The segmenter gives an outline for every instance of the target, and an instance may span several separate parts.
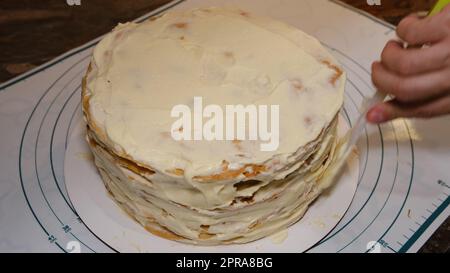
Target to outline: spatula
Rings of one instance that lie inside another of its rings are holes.
[[[331,163],[325,172],[319,184],[321,188],[325,188],[329,187],[339,174],[345,164],[348,157],[353,147],[357,142],[367,123],[366,116],[368,110],[376,104],[383,101],[386,97],[385,94],[377,90],[372,97],[364,99],[360,111],[360,115],[351,129],[339,140],[332,159]],[[427,16],[431,16],[442,10],[446,5],[450,3],[450,0],[438,0],[435,4]]]

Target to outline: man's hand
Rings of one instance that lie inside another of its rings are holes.
[[[392,41],[387,43],[382,53],[380,62],[374,62],[372,66],[372,81],[379,91],[392,95],[393,100],[375,105],[367,114],[368,121],[374,123],[385,122],[400,117],[432,117],[450,113],[450,5],[434,16],[423,18],[413,15],[404,18],[397,27],[397,36],[409,45],[405,49],[402,42]]]

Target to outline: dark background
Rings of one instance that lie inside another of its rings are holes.
[[[132,20],[172,0],[81,0],[81,6],[68,6],[66,0],[0,0],[0,83],[19,75],[54,58],[62,53],[79,46],[109,31],[118,23]],[[367,4],[367,0],[342,0],[346,3],[369,13],[392,24],[396,25],[405,16],[413,12],[428,11],[433,5],[436,0],[381,0],[381,6],[371,6]],[[419,252],[450,252],[450,219],[448,218],[422,248]]]

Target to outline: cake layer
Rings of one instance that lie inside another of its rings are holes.
[[[220,207],[204,208],[204,202],[200,202],[203,195],[208,193],[192,186],[183,179],[168,180],[163,174],[151,173],[129,161],[120,157],[105,149],[97,140],[93,132],[89,130],[88,137],[90,146],[106,187],[119,206],[137,221],[153,233],[166,238],[196,244],[209,245],[235,243],[243,243],[255,240],[287,227],[302,217],[308,206],[323,190],[318,182],[332,159],[335,146],[336,120],[320,135],[319,139],[310,145],[310,151],[306,154],[298,168],[284,179],[265,182],[254,179],[226,185],[217,194],[228,200]]]
[[[327,51],[315,39],[296,29],[278,22],[237,10],[211,8],[182,12],[167,13],[161,17],[138,24],[130,23],[119,25],[99,43],[94,52],[90,72],[87,76],[84,97],[86,101],[84,110],[89,117],[89,121],[104,143],[118,154],[128,157],[141,165],[169,173],[183,173],[186,179],[201,178],[213,180],[225,178],[212,175],[222,172],[225,160],[234,171],[250,166],[266,173],[274,172],[295,161],[299,149],[316,138],[329,124],[336,115],[342,104],[345,75]],[[194,96],[202,96],[204,104],[216,104],[225,109],[225,105],[280,105],[279,148],[269,152],[260,150],[261,141],[176,141],[171,136],[171,126],[175,119],[169,114],[175,105],[183,104],[192,106]],[[264,166],[275,164],[275,168],[268,170]],[[242,175],[237,175],[236,180],[242,179]]]
[[[179,12],[172,12],[139,24],[130,23],[119,25],[97,45],[83,84],[83,111],[88,127],[88,140],[104,184],[117,204],[133,218],[154,234],[170,239],[195,244],[209,245],[250,242],[289,226],[302,217],[309,205],[331,181],[322,177],[333,159],[336,146],[337,116],[342,105],[345,74],[334,59],[317,40],[294,28],[273,20],[235,9],[208,8]],[[227,105],[279,105],[279,147],[272,151],[261,151],[261,140],[212,140],[178,141],[171,138],[173,119],[171,109],[176,105],[184,104],[193,107],[194,97],[201,97],[204,104],[214,104],[225,109]]]

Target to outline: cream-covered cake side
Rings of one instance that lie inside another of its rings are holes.
[[[154,234],[170,239],[189,243],[208,245],[249,242],[269,235],[294,223],[302,217],[308,206],[323,190],[318,184],[331,160],[336,144],[337,116],[342,105],[345,74],[339,65],[317,40],[291,26],[239,10],[211,8],[169,13],[140,24],[129,23],[120,25],[104,38],[95,49],[90,66],[83,82],[83,110],[88,129],[88,141],[104,183],[112,197],[128,214]],[[220,105],[233,104],[280,105],[280,146],[275,152],[259,151],[258,141],[175,141],[170,137],[171,123],[170,108],[177,104],[192,104],[193,96],[202,96],[205,102]]]

